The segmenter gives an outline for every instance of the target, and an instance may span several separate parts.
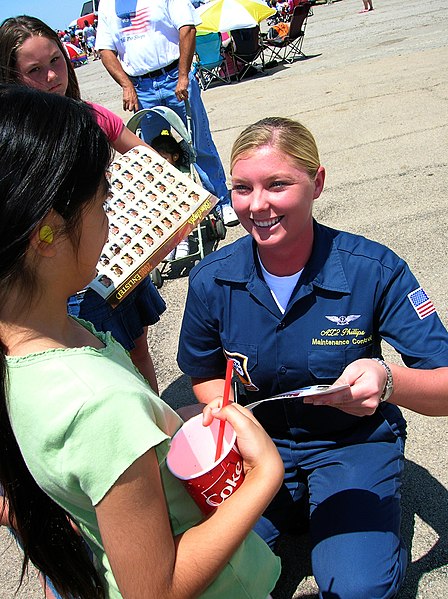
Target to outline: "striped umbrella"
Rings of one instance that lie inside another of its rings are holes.
[[[197,34],[203,34],[213,32],[223,32],[237,29],[253,27],[257,25],[263,20],[276,13],[275,9],[268,7],[266,3],[261,0],[212,0],[212,1],[197,8],[196,12],[201,20],[201,24],[197,26]]]

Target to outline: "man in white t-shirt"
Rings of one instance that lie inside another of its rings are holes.
[[[197,156],[197,169],[204,187],[219,198],[219,205],[226,225],[238,224],[238,220],[231,207],[224,170],[211,134],[207,115],[201,99],[199,86],[191,71],[191,64],[195,48],[196,30],[195,25],[200,22],[190,0],[102,0],[99,9],[96,48],[100,51],[103,64],[114,79],[123,88],[123,108],[130,111],[162,105],[170,107],[186,122],[185,100],[189,98],[192,110],[193,138]],[[167,127],[167,122],[160,116],[152,114],[142,122],[143,139],[148,143]]]

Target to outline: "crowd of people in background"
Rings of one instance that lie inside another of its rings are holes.
[[[97,24],[97,18],[90,24],[88,20],[84,20],[82,28],[78,26],[71,26],[64,30],[56,29],[56,32],[62,43],[66,43],[76,47],[85,54],[87,58],[91,58],[95,61],[99,59],[100,57],[95,47]]]

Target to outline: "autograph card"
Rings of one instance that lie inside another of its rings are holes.
[[[252,403],[246,406],[248,409],[252,409],[264,402],[279,400],[290,399],[312,396],[332,394],[348,388],[350,387],[347,383],[342,385],[335,386],[329,385],[316,385],[310,386],[276,395],[272,397]]]
[[[275,400],[276,399],[287,399],[299,397],[303,397],[321,395],[326,395],[338,392],[349,387],[348,383],[343,385],[334,386],[330,385],[316,385],[310,386],[284,393],[276,395],[269,399]]]

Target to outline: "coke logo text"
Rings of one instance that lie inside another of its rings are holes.
[[[237,462],[234,473],[224,481],[225,486],[221,490],[219,493],[213,493],[206,497],[206,503],[213,507],[217,507],[226,499],[231,495],[237,486],[242,474],[243,467],[241,462]],[[213,486],[217,487],[217,483],[223,484],[220,478]],[[214,488],[212,487],[207,490],[208,492]]]

